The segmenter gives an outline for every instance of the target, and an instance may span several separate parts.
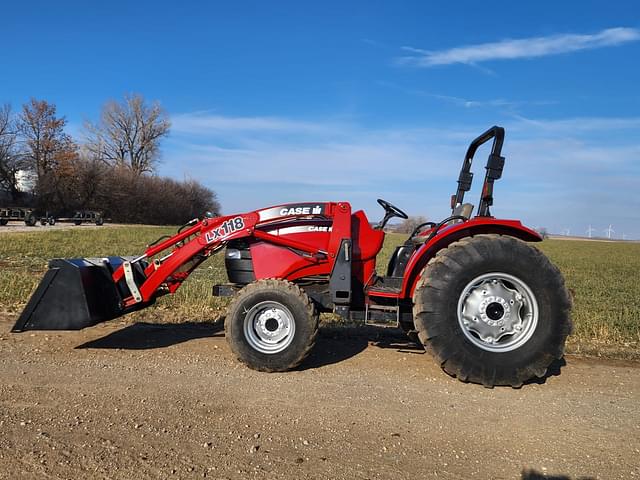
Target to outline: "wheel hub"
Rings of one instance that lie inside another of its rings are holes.
[[[502,298],[497,301],[493,302],[486,306],[485,311],[486,311],[486,315],[490,320],[487,321],[500,321],[504,316],[506,311],[508,316],[508,306],[505,310],[504,302]]]
[[[494,351],[508,351],[517,348],[525,343],[531,336],[537,324],[538,309],[534,295],[526,284],[514,276],[502,273],[491,273],[479,276],[470,282],[463,290],[458,303],[458,320],[465,336],[474,344],[485,350]]]
[[[287,348],[293,339],[295,331],[295,322],[293,316],[287,307],[277,302],[268,301],[259,303],[250,309],[245,315],[244,328],[245,337],[250,346],[259,352],[271,354],[280,352]]]
[[[260,335],[272,340],[279,338],[286,333],[289,328],[289,322],[284,311],[276,308],[270,308],[259,313],[257,320],[257,327],[260,331]]]

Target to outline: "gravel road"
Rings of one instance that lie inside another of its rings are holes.
[[[72,223],[59,222],[52,226],[50,225],[42,225],[39,223],[33,226],[27,226],[22,222],[13,221],[4,226],[0,226],[0,235],[4,233],[28,232],[37,233],[42,233],[50,231],[76,229],[102,229],[110,227],[130,227],[134,225],[116,224],[107,224],[100,226],[98,226],[92,223],[84,223],[80,225],[76,225]]]
[[[159,325],[118,321],[77,332],[8,333],[15,317],[0,315],[0,479],[66,478],[129,478],[392,479],[442,478],[447,479],[640,479],[640,364],[596,361],[570,357],[543,382],[528,384],[520,389],[502,388],[488,389],[449,378],[425,352],[406,342],[396,330],[354,329],[323,332],[312,355],[298,371],[278,374],[255,373],[234,361],[218,324]]]

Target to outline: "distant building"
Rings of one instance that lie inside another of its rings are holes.
[[[34,173],[30,171],[26,170],[19,170],[16,174],[16,185],[17,189],[21,192],[29,192],[33,190],[35,186],[36,181],[36,177]]]

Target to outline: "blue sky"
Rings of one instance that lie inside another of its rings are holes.
[[[504,218],[519,218],[532,227],[547,226],[551,231],[584,234],[590,223],[598,236],[611,223],[617,237],[640,238],[640,8],[636,2],[491,2],[480,7],[477,2],[100,2],[5,2],[0,40],[0,103],[9,102],[16,108],[32,96],[54,102],[69,121],[69,132],[80,137],[84,120],[96,120],[103,102],[133,91],[161,102],[174,123],[171,135],[164,143],[161,175],[196,178],[217,192],[226,214],[289,201],[348,200],[377,220],[381,212],[374,199],[381,196],[414,215],[444,218],[468,141],[495,123],[508,129],[504,152],[507,158],[503,179],[496,184],[494,214]],[[480,181],[487,151],[477,154],[476,177]],[[470,197],[477,203],[477,187]]]

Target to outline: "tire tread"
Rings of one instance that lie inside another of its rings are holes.
[[[533,246],[513,237],[495,234],[483,234],[464,238],[439,251],[427,264],[417,284],[414,295],[414,322],[420,341],[446,372],[462,381],[480,383],[488,387],[496,385],[508,385],[518,387],[531,378],[544,376],[553,360],[563,358],[565,338],[572,332],[570,313],[572,303],[563,278],[558,268],[550,262],[542,252]],[[554,319],[559,320],[559,325],[552,324],[548,342],[528,365],[520,365],[510,372],[495,366],[491,361],[482,361],[495,354],[477,349],[477,354],[471,356],[469,348],[463,348],[464,339],[450,337],[463,336],[460,329],[452,330],[450,322],[457,322],[457,318],[449,318],[452,306],[451,285],[464,274],[467,266],[495,258],[520,264],[535,265],[554,288]]]
[[[289,281],[277,279],[262,279],[251,283],[244,287],[235,295],[228,308],[227,319],[224,323],[225,329],[225,335],[235,355],[240,362],[255,370],[269,373],[294,369],[306,358],[315,345],[318,334],[318,316],[314,304],[306,293],[297,285]],[[257,365],[249,362],[240,353],[237,347],[231,339],[233,338],[232,332],[234,325],[232,321],[229,321],[245,299],[251,295],[263,291],[273,291],[276,290],[291,296],[302,302],[309,318],[313,319],[313,325],[312,334],[305,347],[296,360],[292,362],[283,368],[276,368],[265,365]]]

